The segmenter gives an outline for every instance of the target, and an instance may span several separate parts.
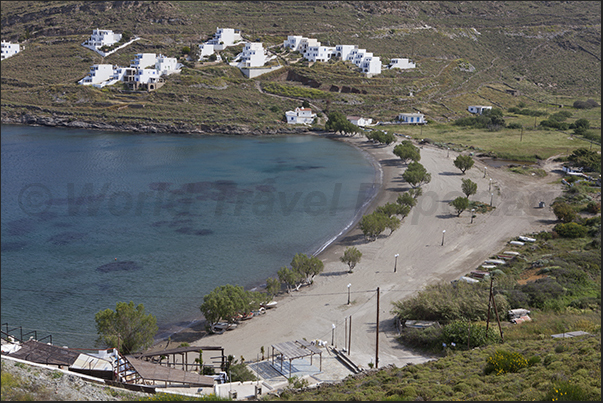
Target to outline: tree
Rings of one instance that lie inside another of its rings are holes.
[[[462,174],[464,174],[468,170],[474,165],[474,161],[472,157],[467,155],[459,155],[454,161],[454,166],[461,170]]]
[[[325,130],[330,131],[348,133],[355,133],[359,131],[358,127],[347,120],[346,116],[342,113],[337,111],[333,111],[335,112],[330,112],[327,116],[328,119],[325,125]]]
[[[386,223],[386,228],[390,229],[390,235],[396,230],[400,227],[401,223],[400,219],[394,216],[390,217],[388,217],[388,221]]]
[[[403,179],[410,184],[413,188],[419,186],[423,183],[429,183],[431,180],[431,174],[427,173],[427,172],[423,165],[418,162],[411,162],[403,174]]]
[[[282,267],[282,268],[278,270],[277,274],[280,281],[286,285],[287,291],[289,294],[291,291],[291,289],[296,288],[297,290],[301,278],[300,274],[286,267]]]
[[[360,221],[359,226],[363,233],[365,237],[370,240],[374,240],[387,228],[389,221],[389,217],[385,214],[376,211],[368,215],[364,215]]]
[[[281,288],[281,282],[276,278],[268,278],[266,281],[266,293],[272,298],[278,294]]]
[[[143,304],[136,305],[136,308],[131,300],[129,303],[119,302],[116,305],[116,310],[107,309],[96,313],[95,318],[97,333],[100,335],[98,341],[103,343],[109,347],[115,348],[123,354],[130,354],[139,350],[147,348],[153,343],[153,339],[158,329],[156,317],[151,314],[146,314]]]
[[[576,217],[576,213],[570,205],[564,202],[555,202],[553,205],[553,211],[558,220],[564,223],[568,223],[573,221]]]
[[[292,269],[293,270],[300,274],[301,277],[305,279],[308,284],[312,284],[313,279],[316,275],[321,273],[324,269],[324,265],[322,261],[318,258],[314,256],[309,257],[305,254],[297,253],[294,257],[291,263]]]
[[[405,164],[409,159],[416,162],[420,161],[420,150],[415,146],[409,140],[405,140],[400,144],[396,145],[394,148],[393,153],[401,159]]]
[[[472,181],[469,179],[462,179],[462,190],[465,195],[466,195],[468,199],[470,195],[476,194],[477,190],[477,184]]]
[[[378,131],[371,131],[366,134],[367,139],[379,142],[379,143],[388,145],[392,143],[396,140],[394,135],[388,132]]]
[[[356,264],[360,262],[362,254],[357,248],[352,246],[345,249],[343,256],[340,257],[340,261],[348,265],[349,267],[349,273],[352,273],[354,268]]]
[[[404,193],[398,196],[397,201],[398,204],[413,207],[416,205],[417,201],[410,192],[404,192]]]
[[[375,211],[382,213],[389,217],[391,217],[395,215],[401,215],[406,216],[408,213],[405,208],[406,206],[401,205],[396,203],[386,203],[385,205],[377,207]]]
[[[450,203],[455,209],[457,213],[457,216],[460,216],[462,212],[468,208],[469,206],[469,200],[468,198],[459,196],[454,200]]]
[[[238,313],[247,313],[253,308],[251,295],[240,286],[235,286],[229,284],[217,287],[211,292],[204,296],[204,301],[200,308],[211,329],[221,319],[231,322]]]
[[[302,103],[302,108],[310,108],[310,103],[306,100],[305,99]]]

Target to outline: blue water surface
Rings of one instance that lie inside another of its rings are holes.
[[[232,284],[248,288],[260,285],[289,263],[296,253],[314,254],[348,228],[371,195],[370,186],[375,180],[375,168],[363,153],[345,143],[310,135],[273,137],[183,136],[132,134],[40,127],[1,125],[1,321],[38,332],[38,338],[51,333],[55,344],[92,348],[96,338],[94,316],[99,310],[114,309],[117,301],[143,303],[147,312],[156,316],[163,332],[198,318],[203,296],[219,285]]]

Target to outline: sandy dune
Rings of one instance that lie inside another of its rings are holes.
[[[366,242],[357,226],[319,255],[325,265],[324,273],[316,278],[313,285],[292,293],[278,296],[278,307],[242,324],[236,329],[220,335],[209,335],[193,342],[192,346],[219,345],[225,347],[225,353],[255,361],[263,345],[268,353],[271,344],[299,339],[333,341],[340,348],[345,347],[345,318],[352,317],[351,359],[365,368],[376,359],[377,288],[379,287],[379,367],[390,364],[400,367],[408,363],[419,363],[431,359],[402,347],[395,339],[391,302],[407,297],[421,290],[426,284],[452,280],[476,268],[493,253],[513,248],[506,244],[514,236],[550,229],[555,219],[549,205],[561,192],[561,185],[551,184],[559,177],[558,164],[548,163],[543,166],[549,173],[545,178],[515,174],[503,169],[487,168],[479,161],[464,175],[452,164],[458,153],[426,146],[421,149],[421,162],[433,176],[431,182],[423,187],[423,195],[399,229],[390,235],[383,235],[374,242]],[[394,146],[375,146],[362,136],[341,139],[369,153],[382,165],[383,187],[368,211],[387,202],[395,202],[398,194],[411,188],[401,177],[405,166],[392,152]],[[464,177],[478,183],[478,192],[470,198],[489,204],[491,199],[496,209],[490,213],[477,215],[472,225],[469,211],[457,217],[448,202],[461,195],[461,181]],[[353,244],[363,253],[362,260],[351,274],[347,273],[347,266],[339,261],[344,249]],[[548,206],[544,209],[535,208],[543,200]],[[347,305],[349,283],[351,304]],[[160,343],[152,349],[165,348]]]

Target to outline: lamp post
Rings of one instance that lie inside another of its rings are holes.
[[[491,191],[492,179],[493,178],[490,178],[489,183],[489,191]]]
[[[348,300],[347,304],[350,305],[350,290],[351,284],[350,282],[347,286],[348,292]]]
[[[475,213],[475,209],[471,209],[471,223],[473,223],[473,220],[475,216],[474,211]]]
[[[400,254],[395,254],[395,258],[394,273],[395,273],[397,269],[397,259],[399,255]]]
[[[332,347],[334,344],[334,332],[336,327],[335,324],[332,324]]]
[[[493,193],[491,193],[490,207],[491,206],[493,205]]]
[[[447,151],[447,158],[449,158],[449,154],[450,148],[448,148]]]
[[[485,167],[484,174],[484,179],[486,177],[487,173],[487,167]]]
[[[441,244],[443,247],[444,243],[444,238],[446,230],[443,230],[442,235],[442,240]]]

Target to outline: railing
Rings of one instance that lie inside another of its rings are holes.
[[[27,340],[23,338],[31,334],[34,334],[29,338],[38,341],[42,341],[49,338],[49,343],[52,344],[52,335],[47,335],[38,340],[38,334],[37,330],[33,330],[25,333],[23,333],[23,328],[20,326],[9,329],[9,323],[4,323],[0,326],[5,327],[5,330],[0,330],[0,337],[7,341],[12,341],[11,338],[22,343]],[[19,331],[19,337],[12,333],[17,330]]]

